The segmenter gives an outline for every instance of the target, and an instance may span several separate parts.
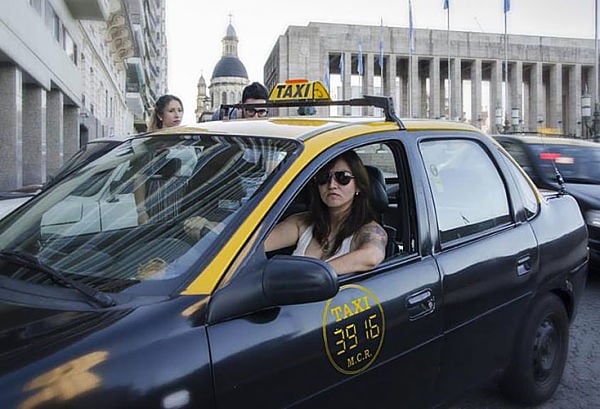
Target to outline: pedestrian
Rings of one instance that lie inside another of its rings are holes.
[[[268,98],[268,91],[265,86],[258,82],[253,82],[244,88],[242,95],[242,104],[263,104],[267,102]],[[267,116],[268,112],[266,108],[250,108],[242,108],[242,118],[253,119],[261,118]]]
[[[153,111],[148,128],[148,131],[152,132],[161,129],[180,125],[183,115],[183,106],[182,101],[177,96],[166,94],[157,99]]]

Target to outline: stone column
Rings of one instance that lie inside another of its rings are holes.
[[[477,59],[472,62],[471,67],[471,123],[481,129],[482,121],[482,61],[479,59]]]
[[[8,190],[18,188],[23,185],[22,129],[22,114],[23,106],[22,83],[22,72],[18,67],[11,65],[0,65],[0,162],[2,166],[0,173],[0,190]]]
[[[430,116],[433,118],[438,118],[441,116],[440,111],[440,57],[433,57],[430,62],[429,77],[430,75],[430,93],[429,97],[430,111]]]
[[[70,105],[72,106],[64,106],[64,159],[67,160],[79,150],[80,146],[79,136],[80,132],[79,123],[79,107]]]
[[[419,58],[416,56],[414,54],[410,60],[409,68],[410,74],[409,73],[410,89],[410,102],[412,111],[408,111],[412,113],[411,117],[417,117],[421,116],[420,107],[420,92],[421,94],[420,86],[418,66]]]
[[[558,63],[552,65],[550,71],[550,94],[547,100],[547,110],[548,118],[546,123],[548,127],[560,129],[562,132],[562,106],[563,108],[562,99],[562,64]]]
[[[344,64],[343,68],[344,72],[342,73],[343,83],[343,91],[342,96],[344,100],[352,98],[351,91],[351,56],[352,56],[350,52],[344,52],[341,57],[344,58]],[[343,111],[344,115],[348,116],[351,115],[351,106],[344,106]]]
[[[544,107],[543,90],[543,67],[542,63],[538,62],[531,67],[529,110],[529,130],[537,130],[538,126],[543,126],[546,116]]]
[[[521,61],[514,61],[511,68],[510,73],[510,102],[510,106],[508,107],[509,113],[509,117],[511,121],[511,128],[512,126],[512,108],[518,108],[519,110],[520,120],[522,120],[524,116],[522,98],[522,89],[523,77],[522,73],[523,67]],[[520,126],[518,129],[520,130]]]
[[[394,107],[397,115],[399,112],[400,102],[397,97],[396,76],[397,76],[396,67],[396,56],[392,54],[388,57],[387,70],[387,91],[385,95],[391,96],[394,102]]]
[[[462,60],[459,58],[452,58],[451,61],[451,102],[450,113],[451,111],[450,118],[452,120],[456,120],[462,118],[462,71],[461,66]]]
[[[495,116],[496,112],[496,108],[502,107],[503,103],[502,96],[503,77],[502,72],[502,60],[495,60],[491,62],[490,96],[490,126],[494,133],[499,132],[499,130],[496,125],[496,120]]]
[[[570,135],[574,135],[581,138],[581,97],[582,93],[581,76],[581,64],[576,64],[573,66],[569,67],[569,81],[568,104],[567,120],[565,124],[566,125],[565,132]]]
[[[41,87],[33,85],[23,87],[23,106],[27,108],[27,118],[23,123],[23,158],[25,165],[23,169],[23,185],[36,184],[42,184],[46,179],[46,129],[47,115],[46,98],[47,94],[45,89]]]
[[[63,105],[64,95],[58,90],[51,90],[47,95],[47,156],[47,176],[51,176],[55,174],[58,169],[62,166],[64,158],[64,110]]]

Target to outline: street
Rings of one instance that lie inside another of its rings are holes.
[[[553,398],[544,404],[537,406],[538,409],[586,409],[598,407],[600,402],[600,274],[593,273],[589,275],[586,290],[583,295],[578,314],[571,328],[569,355],[561,382]],[[476,391],[451,406],[450,409],[512,409],[522,408],[522,406],[514,404],[504,398],[493,384]]]

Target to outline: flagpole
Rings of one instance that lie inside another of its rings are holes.
[[[409,0],[409,70],[408,68],[409,73],[408,78],[409,82],[408,87],[408,105],[409,117],[412,118],[413,116],[412,96],[413,69],[412,71],[413,51],[413,40],[414,30],[412,18],[412,4],[411,0]]]
[[[447,7],[447,37],[448,69],[448,119],[452,121],[452,92],[451,83],[452,85],[451,76],[451,70],[450,47],[450,4],[448,0]]]
[[[508,84],[508,52],[507,29],[507,1],[509,0],[504,0],[504,44],[505,48],[504,53],[504,92],[505,102],[504,113],[503,117],[506,124],[508,123],[508,116],[507,118],[509,108],[508,89],[507,90]]]

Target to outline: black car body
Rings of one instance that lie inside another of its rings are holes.
[[[522,402],[537,403],[548,399],[558,385],[567,355],[569,323],[575,315],[587,273],[587,230],[574,198],[556,193],[543,198],[509,156],[491,139],[468,125],[443,121],[394,121],[387,118],[276,118],[202,123],[202,128],[176,128],[129,140],[63,179],[0,222],[0,394],[3,408],[254,408],[337,408],[430,407],[444,405],[474,386],[499,377],[507,394]],[[339,277],[326,262],[283,252],[266,254],[262,243],[277,221],[305,206],[303,191],[320,168],[341,152],[352,148],[374,172],[371,199],[392,244],[385,261],[372,271]],[[190,243],[181,226],[186,217],[199,214],[219,222],[220,230],[203,232],[201,240]],[[161,186],[142,203],[133,199],[136,188],[148,181]],[[140,223],[135,212],[142,205],[151,216],[148,222]]]
[[[496,140],[510,153],[538,187],[543,189],[558,190],[563,189],[577,200],[587,225],[589,233],[590,265],[596,271],[600,266],[600,144],[594,142],[570,138],[550,137],[539,135],[495,135]],[[558,173],[562,179],[563,183],[558,180]]]

